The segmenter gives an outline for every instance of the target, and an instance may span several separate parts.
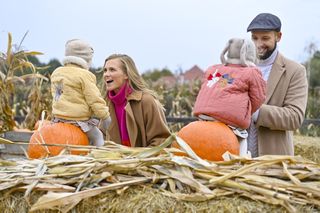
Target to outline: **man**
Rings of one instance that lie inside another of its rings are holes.
[[[253,122],[249,129],[248,146],[254,157],[264,155],[294,155],[293,131],[299,128],[303,121],[307,103],[308,89],[305,67],[293,61],[288,59],[281,54],[278,49],[278,43],[281,39],[281,20],[276,16],[269,13],[261,13],[252,20],[247,29],[247,32],[251,32],[251,37],[256,46],[258,59],[257,65],[261,70],[265,81],[267,81],[267,93],[265,102],[253,116]],[[258,152],[250,148],[254,144],[258,144]]]

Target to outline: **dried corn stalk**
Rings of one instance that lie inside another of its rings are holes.
[[[274,205],[281,205],[290,212],[295,212],[298,205],[308,205],[320,211],[320,165],[300,157],[286,156],[267,156],[251,159],[230,155],[230,161],[212,162],[204,161],[190,151],[185,143],[179,138],[177,142],[184,147],[190,157],[182,157],[173,155],[176,149],[167,147],[177,138],[173,135],[160,146],[151,148],[128,148],[108,141],[104,147],[87,147],[91,152],[86,156],[63,155],[39,160],[17,160],[16,162],[0,161],[0,191],[7,190],[23,190],[27,199],[31,191],[43,190],[49,192],[31,205],[31,211],[59,208],[63,212],[68,212],[84,199],[96,196],[106,191],[115,190],[120,193],[133,185],[144,185],[159,189],[163,194],[180,200],[197,201],[204,201],[224,196],[232,196],[237,195]],[[68,146],[69,150],[77,147]]]
[[[10,33],[8,33],[8,44],[6,53],[0,52],[0,132],[11,130],[16,126],[14,118],[15,114],[14,110],[15,102],[15,84],[25,84],[25,77],[30,77],[30,75],[21,75],[26,70],[31,70],[32,73],[31,76],[34,80],[35,84],[39,85],[39,79],[48,80],[43,76],[36,73],[36,67],[32,63],[28,61],[28,56],[33,56],[42,54],[43,53],[32,51],[28,51],[21,50],[21,44],[24,38],[18,46],[16,50],[13,50],[12,37]],[[39,101],[36,99],[41,99],[40,95],[35,93],[34,90],[30,93],[32,95],[36,94],[37,98],[31,97],[30,96],[29,101],[36,101],[31,104],[33,109],[32,110],[39,108]],[[34,88],[38,91],[38,86]],[[38,111],[32,111],[33,113]]]

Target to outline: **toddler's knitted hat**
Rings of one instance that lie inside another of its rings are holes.
[[[228,41],[228,42],[226,46],[222,52],[220,58],[222,63],[225,64],[238,64],[244,66],[255,66],[256,56],[256,49],[254,43],[250,40],[237,38],[233,38]],[[225,55],[227,52],[227,59],[225,59]]]
[[[65,57],[63,61],[64,66],[65,65],[69,63],[77,64],[85,69],[89,69],[89,68],[91,64],[94,51],[90,44],[85,41],[78,39],[73,39],[68,41],[67,41],[65,45]]]

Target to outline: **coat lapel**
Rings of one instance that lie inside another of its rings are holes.
[[[118,122],[116,122],[112,121],[108,130],[109,134],[110,134],[110,138],[111,138],[115,141],[119,141],[121,145],[121,138],[118,125]],[[109,109],[111,117],[115,118],[116,120],[116,116],[114,107],[111,101],[109,103]]]
[[[138,126],[137,126],[133,111],[131,106],[130,101],[137,101],[141,100],[142,96],[142,92],[140,91],[135,91],[128,95],[127,100],[127,104],[125,108],[126,112],[126,119],[127,127],[131,145],[131,147],[135,147],[138,137]]]
[[[265,102],[266,103],[268,103],[273,94],[275,89],[278,84],[281,77],[285,71],[285,66],[283,60],[282,55],[279,53],[274,64],[273,63],[272,69],[269,76],[267,83],[267,96]]]
[[[131,107],[130,104],[127,104],[125,108],[126,112],[126,119],[128,131],[129,136],[130,140],[131,147],[135,147],[136,141],[137,141],[138,133],[137,125],[133,125],[131,124],[135,124],[135,120],[133,112]]]

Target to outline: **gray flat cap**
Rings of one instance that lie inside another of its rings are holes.
[[[247,29],[247,32],[252,31],[260,30],[261,31],[277,31],[277,32],[281,31],[281,23],[280,19],[276,16],[272,14],[268,13],[262,13],[258,15],[252,20]]]

